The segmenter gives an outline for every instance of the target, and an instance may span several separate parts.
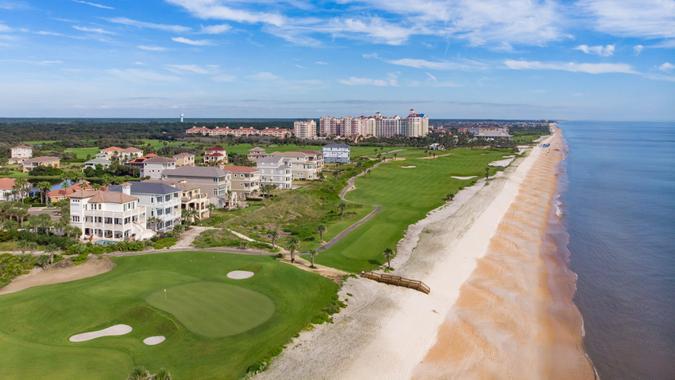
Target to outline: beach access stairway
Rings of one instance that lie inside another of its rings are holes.
[[[412,289],[417,290],[426,294],[430,294],[430,287],[421,281],[409,279],[400,276],[394,275],[371,272],[361,272],[361,277],[362,277],[386,284],[404,287]]]

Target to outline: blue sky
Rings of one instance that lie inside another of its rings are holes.
[[[259,0],[0,0],[0,116],[123,117],[174,117],[183,112],[189,117],[316,117],[326,114],[404,113],[412,106],[434,118],[548,118],[625,120],[675,120],[675,0],[582,0],[578,1],[458,0],[341,0],[335,1]]]

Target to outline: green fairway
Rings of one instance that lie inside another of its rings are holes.
[[[268,257],[189,252],[114,258],[116,266],[111,272],[87,279],[55,285],[34,288],[0,297],[0,379],[125,379],[134,366],[144,366],[151,370],[166,368],[178,379],[234,379],[242,377],[249,368],[273,355],[296,334],[311,322],[325,320],[336,298],[337,285],[317,275],[299,270]],[[73,334],[106,328],[116,324],[129,324],[134,330],[127,335],[101,338],[81,343],[72,343],[67,340]],[[254,276],[245,280],[227,279],[227,273],[234,270],[254,271]],[[164,335],[167,341],[156,346],[146,346],[141,342],[145,337]]]
[[[397,153],[398,157],[406,160],[391,161],[373,170],[368,175],[358,178],[356,182],[356,189],[347,195],[347,201],[371,207],[380,206],[381,210],[375,217],[349,234],[345,238],[329,249],[320,253],[317,257],[318,263],[354,272],[371,269],[384,263],[383,252],[386,248],[395,249],[396,244],[403,236],[408,226],[423,218],[427,212],[443,204],[448,194],[453,194],[463,187],[474,183],[476,179],[467,181],[450,178],[454,176],[483,176],[488,163],[500,159],[511,152],[504,150],[470,149],[457,149],[442,153],[448,156],[431,159],[424,159],[424,153],[418,150],[408,149]]]
[[[73,153],[78,161],[85,161],[88,159],[93,157],[100,152],[100,148],[96,147],[82,147],[78,148],[67,148],[63,151],[66,153]]]
[[[237,334],[248,330],[261,324],[271,317],[274,312],[274,303],[267,296],[251,290],[218,282],[196,282],[177,286],[164,290],[156,291],[145,299],[149,304],[173,315],[192,332],[208,337],[223,337]]]

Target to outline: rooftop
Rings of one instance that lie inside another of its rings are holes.
[[[59,161],[60,159],[59,157],[49,156],[38,156],[40,157],[36,157],[29,159],[25,160],[24,163],[33,163],[46,162]]]
[[[228,173],[221,169],[222,168],[213,167],[189,166],[180,167],[180,168],[165,170],[163,173],[164,176],[169,177],[222,177],[227,176]]]
[[[257,172],[257,168],[253,167],[241,166],[223,166],[222,169],[228,172],[235,173],[253,173]]]
[[[131,202],[139,199],[133,196],[128,195],[121,192],[106,191],[98,190],[79,190],[72,194],[70,198],[81,199],[89,199],[89,203],[112,203],[121,204]]]
[[[131,182],[129,183],[132,194],[170,194],[178,192],[179,189],[173,187],[165,183],[157,181],[150,182]],[[122,185],[111,185],[109,188],[110,191],[118,192],[122,192]]]
[[[0,190],[12,190],[15,185],[16,180],[13,178],[0,178]]]
[[[157,157],[153,157],[147,158],[144,162],[143,160],[144,164],[160,164],[169,163],[173,163],[176,161],[172,158],[163,157],[155,156]]]

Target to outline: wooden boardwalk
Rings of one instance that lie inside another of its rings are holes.
[[[400,276],[394,275],[371,272],[361,272],[361,277],[367,278],[375,281],[387,284],[404,287],[412,289],[417,290],[426,294],[430,294],[430,287],[421,281],[409,279]]]

